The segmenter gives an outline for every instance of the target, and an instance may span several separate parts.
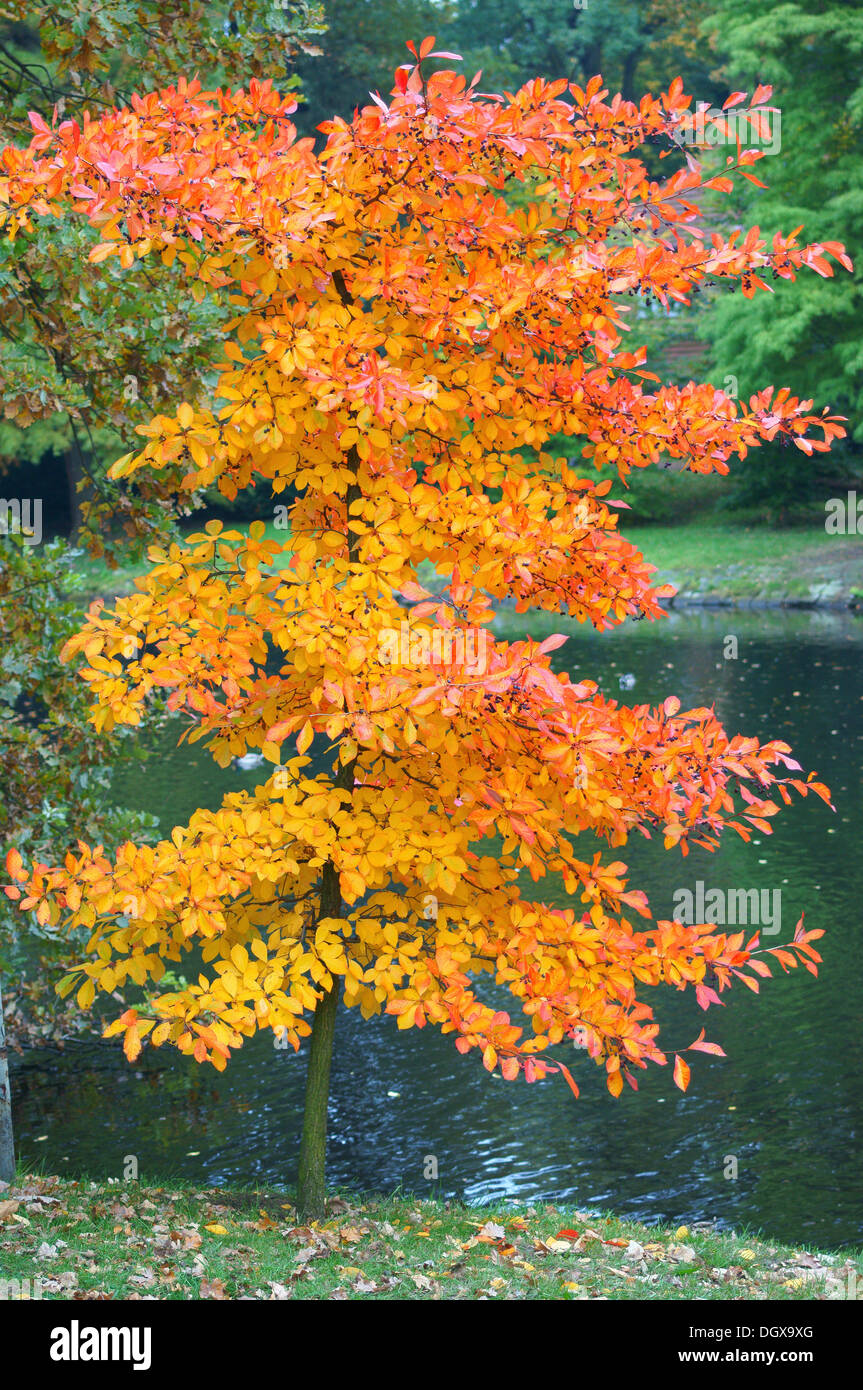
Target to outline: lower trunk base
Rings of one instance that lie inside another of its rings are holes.
[[[332,987],[318,1004],[314,1015],[306,1087],[303,1127],[300,1153],[297,1202],[298,1217],[303,1223],[324,1220],[326,1213],[325,1157],[330,1073],[341,980],[334,979]]]

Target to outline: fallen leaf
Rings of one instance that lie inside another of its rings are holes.
[[[560,1240],[550,1236],[546,1241],[538,1237],[534,1242],[534,1247],[538,1250],[547,1253],[561,1253],[570,1251],[573,1247],[572,1241],[564,1240]]]
[[[356,1226],[346,1226],[340,1228],[340,1235],[343,1242],[350,1243],[356,1243],[360,1241],[365,1231]]]
[[[225,1285],[221,1280],[217,1279],[210,1281],[202,1278],[200,1286],[200,1298],[205,1299],[211,1299],[223,1301],[229,1299],[229,1295]]]
[[[479,1230],[477,1234],[477,1240],[484,1242],[492,1242],[504,1239],[506,1234],[504,1228],[500,1225],[491,1221],[487,1221]]]
[[[670,1258],[678,1263],[689,1264],[695,1261],[696,1257],[696,1250],[690,1245],[677,1245],[669,1247],[668,1253]]]

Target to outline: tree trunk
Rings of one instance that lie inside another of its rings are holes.
[[[297,1210],[299,1219],[305,1222],[324,1219],[326,1212],[326,1186],[325,1169],[329,1087],[336,1019],[342,983],[340,978],[333,977],[331,987],[317,1005],[313,1019],[306,1085],[298,1177]],[[322,869],[319,919],[341,916],[342,902],[338,872],[332,862],[327,862]],[[356,762],[355,757],[346,764],[340,763],[333,782],[337,787],[353,793]],[[346,492],[346,517],[350,520],[350,507],[362,494],[358,485],[352,481]],[[348,557],[351,562],[357,559],[358,537],[349,532]],[[354,444],[349,451],[348,460],[356,476],[360,460]],[[340,271],[336,271],[334,277],[344,300],[350,302]]]
[[[300,1151],[297,1200],[298,1217],[303,1221],[322,1220],[325,1216],[325,1164],[330,1074],[337,1012],[341,988],[341,979],[333,976],[331,988],[318,1003],[313,1019],[305,1095],[303,1126]],[[342,905],[338,872],[329,861],[322,870],[319,918],[340,916]],[[353,782],[353,762],[347,767],[340,768],[336,783]]]
[[[0,991],[0,1180],[10,1183],[15,1181],[15,1165],[11,1105],[11,1096],[8,1077],[7,1053],[2,1001],[2,991]]]
[[[326,1212],[325,1200],[326,1194],[325,1162],[330,1072],[336,1019],[342,980],[334,978],[332,987],[319,1003],[314,1014],[305,1096],[304,1116],[299,1165],[297,1204],[298,1218],[304,1222],[324,1219]]]
[[[625,100],[635,100],[634,87],[635,72],[642,53],[642,47],[640,46],[625,56],[622,72],[621,94]]]
[[[82,526],[81,495],[78,485],[84,476],[83,460],[77,439],[73,438],[65,452],[64,458],[67,486],[67,492],[69,511],[69,539],[72,543],[76,542]]]

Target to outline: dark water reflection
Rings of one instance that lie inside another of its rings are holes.
[[[553,618],[531,619],[532,633],[572,630],[572,640],[555,655],[563,668],[598,680],[605,691],[634,704],[678,694],[685,708],[715,700],[718,714],[732,730],[788,740],[805,769],[815,768],[835,793],[836,816],[814,797],[795,804],[748,847],[734,837],[715,856],[696,850],[687,861],[643,841],[620,852],[660,916],[671,916],[673,890],[695,886],[782,889],[782,940],[805,908],[807,924],[828,928],[819,980],[800,971],[765,982],[760,998],[736,988],[727,1007],[703,1015],[688,996],[657,1000],[666,1046],[691,1042],[704,1023],[728,1060],[696,1055],[688,1095],[674,1090],[668,1069],[650,1068],[638,1091],[613,1102],[592,1065],[575,1066],[583,1096],[575,1103],[563,1083],[506,1084],[430,1029],[399,1035],[389,1018],[364,1022],[354,1010],[340,1016],[332,1089],[329,1175],[334,1184],[374,1190],[411,1189],[461,1195],[473,1201],[503,1197],[568,1199],[649,1220],[715,1219],[726,1225],[760,1227],[778,1239],[831,1246],[858,1244],[863,1236],[863,1174],[860,1138],[863,1074],[861,956],[863,857],[860,853],[863,622],[834,613],[682,613],[658,625],[638,624],[601,638]],[[23,1157],[72,1174],[121,1175],[125,1155],[136,1154],[142,1176],[182,1175],[204,1182],[290,1184],[295,1176],[304,1061],[260,1038],[244,1047],[221,1077],[166,1051],[146,1053],[133,1071],[113,1044],[74,1041],[62,1052],[31,1052],[13,1062],[18,1140]],[[168,827],[202,804],[216,805],[226,787],[254,783],[255,775],[219,771],[199,749],[185,749],[120,791],[128,802],[157,812]],[[433,1185],[422,1177],[426,1155],[436,1156],[440,1180]],[[524,629],[516,617],[499,620],[500,634],[515,638]],[[738,1179],[723,1176],[729,1155],[737,1158]],[[728,635],[737,638],[738,658],[725,659]],[[620,693],[619,676],[635,675],[635,686]]]

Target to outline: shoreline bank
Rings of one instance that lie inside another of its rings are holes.
[[[288,1192],[210,1189],[164,1180],[158,1185],[22,1174],[14,1186],[0,1186],[0,1262],[7,1296],[67,1299],[375,1300],[845,1300],[863,1295],[863,1251],[823,1252],[783,1244],[761,1235],[720,1230],[707,1223],[652,1226],[559,1203],[498,1203],[472,1207],[457,1200],[401,1194],[389,1197],[331,1194],[326,1222],[298,1225]]]

